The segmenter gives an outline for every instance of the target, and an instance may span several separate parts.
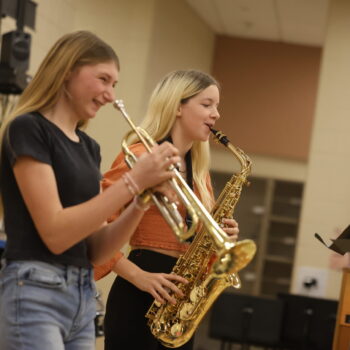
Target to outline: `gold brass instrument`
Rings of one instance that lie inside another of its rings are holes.
[[[143,191],[142,198],[145,202],[152,199],[166,221],[172,229],[179,241],[184,241],[194,234],[198,224],[198,216],[187,196],[191,189],[184,186],[180,187],[174,179],[170,179],[170,184],[182,201],[192,219],[192,225],[187,229],[185,223],[175,203],[169,201],[167,197],[158,193],[153,193],[151,189]],[[113,106],[118,109],[129,124],[132,129],[124,138],[122,141],[122,149],[125,155],[125,161],[131,169],[137,160],[137,158],[130,150],[127,144],[127,140],[130,135],[135,134],[143,144],[148,152],[151,152],[151,147],[155,145],[156,143],[148,134],[145,130],[135,125],[127,113],[124,104],[122,100],[115,100]],[[171,169],[177,173],[176,167],[172,166]]]
[[[215,273],[221,274],[227,271],[232,263],[231,255],[228,253],[235,245],[212,217],[177,170],[175,166],[171,166],[170,170],[174,171],[175,177],[168,181],[179,198],[183,203],[192,219],[192,224],[187,230],[185,225],[177,220],[178,218],[182,219],[181,216],[177,211],[174,213],[175,204],[169,203],[168,199],[163,196],[159,196],[150,190],[147,190],[144,198],[148,196],[152,198],[167,222],[171,227],[179,240],[184,241],[194,234],[199,220],[213,238],[218,249],[220,249],[220,257],[215,265]],[[127,136],[134,132],[143,144],[148,152],[151,152],[151,148],[156,142],[151,138],[147,132],[141,128],[136,126],[128,115],[126,111],[122,100],[116,100],[113,105],[120,111],[131,127],[132,131]],[[127,145],[125,137],[122,143],[122,148],[126,156],[125,161],[131,167],[137,160],[135,156],[130,150]],[[179,222],[182,225],[174,225]]]
[[[181,346],[190,339],[202,319],[213,303],[224,289],[230,286],[241,288],[241,283],[237,273],[251,261],[256,251],[256,245],[252,240],[246,239],[235,243],[225,252],[223,248],[218,245],[216,239],[206,227],[202,227],[195,237],[186,253],[180,256],[171,272],[186,278],[190,282],[186,285],[177,284],[186,297],[180,299],[176,295],[177,302],[175,306],[169,303],[160,305],[154,301],[146,315],[151,332],[165,347],[174,348]],[[239,161],[241,165],[241,170],[239,174],[234,174],[221,193],[212,211],[214,220],[220,222],[225,218],[232,217],[235,206],[239,199],[243,185],[247,183],[247,178],[251,169],[251,162],[248,156],[241,150],[233,146],[222,132],[212,130],[217,141],[222,143]]]

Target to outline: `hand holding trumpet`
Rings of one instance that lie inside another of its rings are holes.
[[[178,150],[169,142],[165,142],[160,145],[155,144],[152,148],[152,153],[144,152],[138,159],[138,160],[130,171],[130,174],[139,188],[139,192],[141,192],[156,185],[164,182],[174,177],[175,175],[173,171],[169,170],[169,167],[179,162],[180,158],[178,154]],[[164,186],[161,186],[161,192],[168,192]]]

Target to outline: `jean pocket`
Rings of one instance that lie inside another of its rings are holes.
[[[19,276],[19,280],[25,284],[29,284],[33,285],[40,286],[47,288],[61,288],[65,286],[65,281],[64,277],[59,275],[56,271],[53,271],[48,268],[43,267],[39,266],[32,266],[22,270]]]

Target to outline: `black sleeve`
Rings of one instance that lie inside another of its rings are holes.
[[[6,150],[11,166],[13,166],[19,156],[29,156],[41,162],[46,163],[51,165],[51,159],[49,145],[48,135],[45,130],[36,118],[30,114],[17,116],[9,125],[5,135],[5,144]]]

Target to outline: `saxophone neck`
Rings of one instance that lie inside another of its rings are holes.
[[[217,143],[221,143],[227,149],[234,154],[237,159],[240,163],[241,167],[241,171],[240,174],[246,177],[250,174],[251,170],[251,167],[252,163],[248,155],[244,153],[241,149],[233,145],[222,131],[213,129],[212,128],[210,129],[214,136],[214,139]]]
[[[243,152],[240,148],[236,147],[232,144],[231,145],[230,141],[226,147],[228,149],[234,154],[240,163],[241,167],[241,174],[245,174],[245,176],[248,176],[250,174],[251,170],[252,163],[251,160],[248,155]]]

